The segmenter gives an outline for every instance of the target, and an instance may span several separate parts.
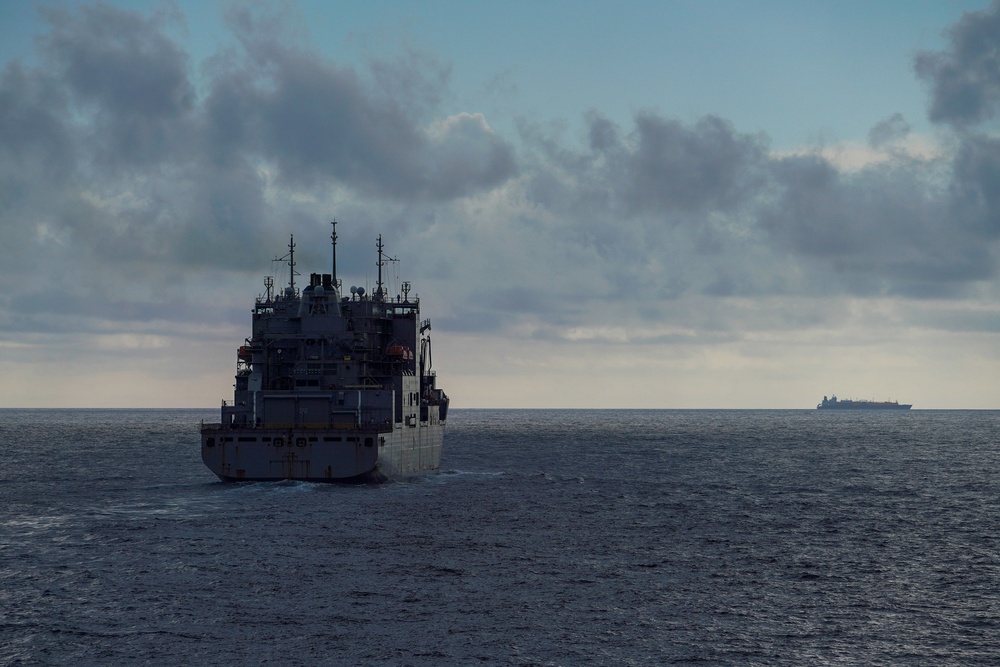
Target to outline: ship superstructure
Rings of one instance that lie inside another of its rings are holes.
[[[238,350],[233,403],[223,402],[220,423],[201,425],[202,457],[208,468],[225,481],[284,479],[326,481],[402,476],[438,470],[449,399],[436,385],[436,376],[431,367],[430,320],[420,320],[419,299],[410,295],[411,285],[404,281],[399,294],[389,297],[381,273],[390,258],[385,254],[381,236],[377,238],[378,282],[371,295],[362,287],[351,287],[349,295],[343,295],[336,273],[336,226],[333,222],[333,259],[331,273],[313,273],[301,291],[295,286],[295,242],[291,236],[286,257],[290,279],[285,289],[275,290],[273,277],[265,277],[265,293],[257,298],[252,315],[252,334]]]

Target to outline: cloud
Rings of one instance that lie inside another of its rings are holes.
[[[168,21],[163,15],[146,18],[137,12],[126,11],[104,4],[82,6],[77,13],[49,7],[41,10],[51,29],[40,41],[43,62],[51,77],[65,86],[71,106],[67,111],[88,117],[88,158],[113,166],[133,167],[157,162],[167,157],[177,144],[185,128],[176,126],[188,117],[194,105],[194,89],[188,78],[188,55],[164,32]]]
[[[442,201],[495,187],[514,174],[513,148],[494,134],[481,115],[421,121],[440,101],[442,88],[447,82],[447,67],[438,67],[433,59],[413,56],[401,62],[374,61],[370,81],[354,69],[338,67],[311,51],[283,38],[281,19],[255,14],[242,6],[230,12],[230,23],[242,44],[243,54],[231,54],[216,66],[211,91],[206,100],[209,140],[223,162],[231,161],[235,155],[262,157],[276,165],[280,182],[289,187],[311,188],[331,180],[374,194]],[[414,69],[415,62],[427,66],[425,70]]]
[[[552,203],[570,197],[588,210],[598,201],[612,213],[631,217],[647,213],[668,216],[672,223],[700,220],[709,212],[728,212],[742,206],[760,184],[760,166],[765,162],[766,144],[763,136],[739,134],[729,122],[714,116],[705,116],[692,125],[651,113],[639,113],[634,120],[634,129],[625,136],[611,121],[593,112],[587,119],[588,145],[585,151],[575,151],[564,146],[558,133],[535,127],[523,127],[525,138],[537,147],[544,159],[532,188],[532,196],[541,203]],[[564,188],[573,189],[573,193],[559,192]]]
[[[965,13],[959,21],[946,32],[950,43],[950,50],[938,52],[923,52],[917,55],[914,64],[917,75],[927,83],[930,89],[929,116],[932,121],[950,124],[962,128],[975,125],[994,118],[1000,110],[1000,2],[995,1],[987,10]]]
[[[986,240],[995,241],[1000,237],[1000,174],[1000,139],[972,134],[963,140],[955,157],[951,187],[951,218],[969,227],[978,236]]]
[[[892,115],[871,128],[871,158],[857,166],[841,166],[819,149],[794,155],[771,154],[764,136],[740,133],[729,123],[709,115],[691,124],[647,113],[637,114],[633,130],[625,132],[600,115],[591,113],[580,148],[574,148],[557,127],[527,126],[523,135],[536,149],[536,160],[527,172],[526,197],[560,223],[550,226],[569,243],[592,250],[591,267],[607,276],[607,282],[669,298],[692,292],[718,296],[768,294],[954,296],[995,275],[995,197],[990,187],[996,166],[991,141],[970,135],[956,153],[923,155],[908,148],[909,126],[900,114]]]
[[[83,299],[123,285],[164,281],[187,270],[257,270],[288,219],[316,219],[316,210],[304,211],[340,188],[393,201],[442,203],[496,187],[515,175],[514,149],[491,129],[482,114],[438,112],[449,68],[410,51],[405,59],[372,62],[369,74],[337,65],[287,37],[290,17],[236,6],[228,16],[239,46],[211,57],[195,85],[190,56],[171,34],[184,28],[184,17],[170,12],[151,15],[102,3],[69,9],[42,9],[48,30],[37,39],[39,59],[35,67],[11,60],[0,73],[0,211],[5,229],[5,272],[0,282],[8,287],[29,264],[56,277],[75,269],[75,288]]]
[[[709,210],[725,212],[740,206],[760,183],[757,168],[765,153],[762,138],[737,133],[729,122],[714,116],[705,116],[692,126],[685,126],[678,121],[641,113],[635,120],[634,148],[624,156],[626,183],[622,195],[628,209],[634,211],[656,210],[695,213]]]
[[[871,128],[868,135],[868,142],[871,147],[875,149],[879,149],[897,144],[902,140],[909,135],[911,128],[901,113],[896,113],[881,121]]]
[[[777,198],[761,210],[760,223],[771,235],[772,241],[800,256],[823,258],[832,272],[828,277],[855,293],[907,293],[913,296],[938,284],[932,292],[959,287],[964,283],[991,278],[996,266],[992,255],[983,245],[983,236],[967,216],[954,216],[953,193],[939,171],[941,165],[915,160],[873,165],[856,172],[842,173],[821,157],[795,157],[782,160],[773,165]]]
[[[929,84],[932,118],[943,125],[932,151],[900,112],[887,115],[870,129],[866,146],[805,146],[791,155],[772,152],[768,137],[711,114],[687,121],[648,110],[616,123],[596,109],[585,113],[577,136],[568,120],[518,119],[516,136],[502,136],[495,121],[477,110],[451,107],[451,64],[412,50],[357,67],[327,59],[294,31],[294,17],[237,4],[226,16],[235,44],[196,64],[182,46],[183,17],[168,12],[152,15],[100,4],[43,11],[48,28],[38,41],[38,64],[10,61],[0,73],[0,344],[14,350],[20,337],[50,335],[61,344],[74,335],[172,352],[164,339],[192,337],[191,323],[215,322],[241,339],[252,282],[294,231],[303,267],[329,260],[326,222],[334,215],[341,221],[341,272],[363,278],[373,234],[385,230],[390,253],[398,253],[443,331],[559,346],[559,353],[584,362],[570,347],[601,356],[607,346],[652,347],[735,344],[749,336],[779,340],[790,332],[815,332],[875,317],[855,304],[896,297],[908,302],[967,304],[996,291],[1000,233],[1000,141],[978,125],[994,117],[1000,96],[990,43],[1000,6],[964,16],[951,31],[951,50],[919,55],[916,72]],[[969,327],[995,331],[995,311],[986,308],[967,318]],[[941,322],[922,310],[915,327]]]

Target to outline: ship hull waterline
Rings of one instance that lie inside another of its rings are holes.
[[[388,431],[334,428],[271,428],[235,429],[216,424],[205,424],[202,429],[202,459],[206,466],[224,482],[292,480],[314,482],[337,482],[382,481],[431,473],[439,469],[444,433],[444,423],[429,423],[414,427],[398,426]]]
[[[897,405],[895,406],[844,406],[830,407],[818,406],[817,410],[830,411],[907,411],[911,409],[913,405]]]

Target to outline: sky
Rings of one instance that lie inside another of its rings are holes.
[[[275,263],[294,234],[299,272],[329,272],[331,219],[338,220],[338,274],[346,285],[372,285],[379,233],[393,258],[390,286],[409,280],[432,324],[434,370],[457,408],[813,408],[824,396],[908,402],[916,409],[1000,409],[1000,2],[757,0],[387,2],[24,2],[0,5],[0,407],[213,407],[232,397],[237,348],[250,333],[250,312],[268,274],[283,285],[288,268]]]

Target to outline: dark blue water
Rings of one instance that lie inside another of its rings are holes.
[[[0,664],[551,665],[1000,665],[1000,412],[823,413],[814,411],[451,411],[441,474],[413,481],[361,487],[282,482],[221,485],[199,462],[198,421],[215,419],[216,411],[0,411]]]

